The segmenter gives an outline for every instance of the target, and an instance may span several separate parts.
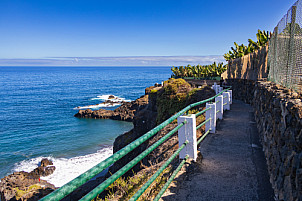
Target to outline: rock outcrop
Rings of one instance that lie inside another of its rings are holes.
[[[133,121],[134,116],[137,110],[139,110],[146,106],[148,103],[148,95],[145,95],[134,101],[130,102],[123,102],[121,106],[112,111],[112,110],[99,109],[94,111],[90,109],[85,110],[81,110],[76,114],[73,116],[80,118],[84,118],[105,119],[109,119],[127,121]]]
[[[1,201],[16,201],[14,200],[31,201],[38,200],[56,189],[54,185],[51,184],[44,180],[40,180],[40,176],[47,176],[53,173],[55,169],[55,166],[49,166],[54,164],[46,158],[41,161],[41,165],[29,173],[24,171],[16,172],[1,179],[0,185],[0,189]]]
[[[112,117],[114,113],[113,111],[109,110],[102,109],[93,111],[94,110],[88,109],[84,110],[79,110],[79,112],[73,116],[76,116],[74,117],[85,118],[93,118],[108,119]]]
[[[43,177],[51,175],[55,170],[56,169],[55,166],[51,166],[45,167],[40,166],[40,167],[35,168],[32,172],[40,176],[44,176]]]
[[[50,160],[46,158],[45,158],[41,160],[41,165],[39,166],[44,167],[51,165],[53,165],[53,162]]]

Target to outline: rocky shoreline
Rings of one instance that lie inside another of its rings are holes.
[[[23,171],[19,172],[16,172],[1,179],[0,186],[0,196],[2,201],[23,200],[37,200],[41,198],[50,193],[56,189],[56,187],[48,182],[39,178],[42,176],[47,176],[52,174],[56,169],[53,165],[52,161],[45,158],[40,162],[40,165],[32,171],[28,173]]]
[[[157,83],[153,86],[149,87],[145,89],[145,95],[142,96],[134,101],[129,102],[121,101],[120,102],[114,101],[118,98],[113,95],[109,95],[109,99],[102,103],[107,104],[116,104],[118,103],[122,105],[120,106],[114,110],[107,110],[103,109],[95,110],[94,111],[90,109],[83,110],[79,110],[79,112],[74,115],[74,117],[83,118],[104,119],[108,119],[125,121],[132,122],[137,112],[138,111],[142,110],[145,106],[147,106],[149,102],[148,99],[148,95],[150,94],[151,90],[160,90],[162,87],[162,85]]]
[[[140,108],[145,106],[148,102],[148,97],[145,95],[134,101],[130,102],[121,102],[122,105],[114,110],[109,110],[101,109],[93,111],[92,109],[81,110],[76,114],[73,116],[80,118],[84,118],[105,119],[109,119],[127,121],[132,122],[134,117],[136,113]],[[104,102],[107,103],[116,103],[109,100],[108,100]]]

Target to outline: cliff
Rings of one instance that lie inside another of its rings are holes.
[[[142,107],[136,111],[133,121],[134,128],[130,131],[118,136],[115,140],[113,149],[114,153],[121,149],[167,119],[188,105],[211,97],[215,95],[215,93],[209,86],[204,86],[201,88],[192,88],[191,85],[182,79],[170,79],[164,82],[164,86],[159,88],[151,88],[146,89],[146,93],[148,93],[148,104],[144,107]],[[165,160],[173,154],[178,147],[178,141],[177,132],[165,142],[143,159],[140,164],[137,165],[132,169],[136,172],[148,167],[152,166]],[[176,120],[167,126],[151,138],[110,167],[110,172],[113,173],[115,172],[150,146],[170,131],[178,124]],[[195,108],[189,112],[193,113],[197,109],[201,109],[205,106],[199,106],[199,108]],[[203,121],[204,116],[201,116],[197,119],[198,123]],[[202,134],[198,131],[198,137]],[[127,175],[131,174],[132,170]]]

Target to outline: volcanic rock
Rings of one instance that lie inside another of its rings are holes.
[[[20,172],[16,172],[1,179],[0,186],[0,192],[1,200],[4,201],[21,200],[25,201],[30,200],[37,200],[43,197],[56,189],[54,185],[51,184],[46,181],[42,180],[39,181],[39,177],[35,174],[22,171]]]
[[[36,168],[30,173],[35,173],[40,176],[47,176],[51,174],[55,171],[56,167],[54,166],[52,166],[44,167],[41,166]]]
[[[105,119],[110,119],[128,121],[133,121],[134,116],[137,110],[139,110],[144,107],[148,104],[148,96],[143,96],[138,99],[134,101],[130,102],[122,102],[122,105],[114,110],[115,111],[109,110],[101,109],[93,111],[91,109],[81,110],[76,114],[74,115],[75,117],[84,118]],[[116,102],[109,100],[108,100],[104,103],[115,104]]]
[[[45,167],[51,165],[53,165],[53,162],[46,158],[43,158],[41,161],[41,167]]]
[[[40,180],[40,176],[47,176],[51,174],[56,170],[55,166],[49,166],[54,164],[53,162],[45,158],[41,162],[39,167],[36,168],[32,171],[30,173],[22,171],[20,172],[16,172],[1,179],[0,186],[0,191],[1,201],[9,201],[18,200],[27,201],[38,200],[56,189],[54,185],[51,184],[44,180]]]

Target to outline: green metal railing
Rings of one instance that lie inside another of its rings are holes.
[[[209,121],[212,119],[210,118],[206,120],[202,123],[195,128],[198,129],[204,125]]]
[[[203,110],[203,111],[196,113],[196,117],[200,116],[202,114],[211,109],[211,107],[208,108]]]
[[[179,165],[168,180],[161,190],[155,198],[154,201],[158,201],[167,189],[171,183],[174,179],[177,174],[185,163],[189,157],[187,154],[186,156]]]
[[[172,161],[179,153],[189,142],[188,139],[186,142],[181,145],[175,153],[165,162],[163,166],[161,166],[157,172],[142,186],[130,200],[130,201],[134,201],[138,199],[144,192],[153,182],[164,170]]]
[[[209,130],[201,136],[197,141],[197,145],[198,145],[203,141],[201,140],[205,139],[205,137],[209,134],[210,130]]]
[[[166,126],[171,123],[180,116],[186,113],[192,108],[205,103],[211,101],[221,94],[230,88],[224,90],[212,97],[202,101],[191,104],[180,111],[165,121],[117,152],[79,176],[48,195],[41,199],[41,201],[47,201],[60,200],[62,199],[71,193],[76,189],[85,183],[117,161],[149,139]],[[177,126],[167,134],[143,152],[107,179],[81,199],[81,201],[86,200],[90,200],[94,199],[97,195],[104,191],[107,187],[137,164],[141,160],[166,140],[182,127],[182,126],[187,123],[186,121]],[[178,154],[186,145],[188,142],[187,140],[167,161],[131,199],[132,200],[136,200],[172,161]],[[182,165],[177,168],[172,175],[168,182],[170,183],[165,185],[159,194],[155,199],[158,200],[165,190],[163,189],[167,189],[169,185],[180,169],[187,159],[187,156],[181,163]],[[209,131],[208,131],[198,140],[198,144],[205,138]],[[202,114],[212,108],[208,108],[198,113],[195,115],[198,116]],[[195,128],[198,129],[211,119],[208,119]],[[153,176],[156,178],[154,180]]]

